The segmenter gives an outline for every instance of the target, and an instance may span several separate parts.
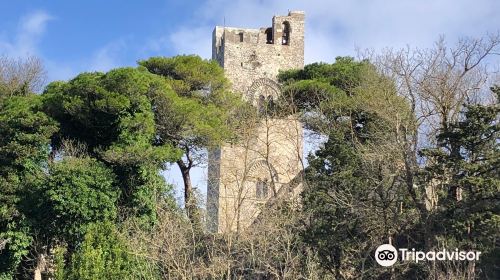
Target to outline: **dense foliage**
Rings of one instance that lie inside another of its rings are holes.
[[[82,144],[85,152],[112,168],[121,191],[119,200],[125,218],[131,215],[142,218],[146,222],[155,222],[155,201],[165,190],[165,186],[158,174],[165,162],[175,160],[180,155],[170,143],[157,143],[154,114],[149,96],[153,94],[174,96],[169,86],[161,79],[143,70],[130,68],[121,68],[105,73],[83,73],[68,82],[55,82],[48,85],[43,95],[45,103],[45,111],[60,124],[60,131],[52,137],[53,150],[64,153],[64,141]]]
[[[43,276],[58,279],[455,279],[500,278],[500,208],[499,86],[491,87],[496,102],[471,102],[483,92],[468,95],[471,88],[480,88],[481,73],[472,71],[486,55],[473,48],[482,42],[458,49],[464,52],[471,50],[461,67],[461,52],[453,52],[456,64],[446,64],[448,54],[440,49],[412,65],[403,55],[359,60],[349,57],[338,57],[334,63],[312,63],[303,69],[281,72],[278,78],[282,86],[282,95],[263,111],[258,111],[235,94],[217,63],[196,56],[156,57],[140,61],[138,67],[117,68],[108,72],[81,73],[72,79],[48,84],[42,94],[34,94],[39,79],[33,77],[5,80],[0,75],[0,279],[30,279]],[[250,227],[234,232],[210,233],[204,227],[203,212],[190,176],[193,167],[207,164],[207,150],[228,144],[245,149],[241,141],[255,142],[254,131],[274,118],[298,118],[309,133],[325,140],[307,156],[307,167],[260,207],[257,217]],[[444,249],[477,250],[483,252],[478,262],[400,262],[390,268],[379,266],[374,257],[375,248],[384,243],[426,251]],[[179,167],[183,178],[184,204],[181,208],[174,201],[171,187],[160,174],[173,163]],[[39,69],[39,65],[30,60],[21,69]]]
[[[497,243],[500,238],[500,176],[498,167],[500,166],[500,126],[499,121],[500,107],[498,101],[500,97],[500,88],[495,87],[491,90],[497,95],[497,103],[489,105],[469,105],[465,107],[464,120],[452,123],[438,135],[438,147],[421,151],[429,162],[422,174],[423,179],[430,184],[434,183],[436,187],[436,199],[440,205],[430,215],[429,221],[435,238],[434,242],[436,246],[456,247],[482,251],[482,257],[479,267],[487,278],[494,279],[500,277],[500,248]]]
[[[498,277],[498,240],[500,209],[498,161],[500,156],[498,126],[498,104],[486,105],[472,104],[463,106],[463,119],[442,123],[436,135],[436,147],[423,149],[419,153],[425,164],[417,172],[410,171],[407,155],[411,153],[406,139],[412,139],[412,128],[417,125],[416,116],[411,113],[411,103],[398,95],[395,86],[366,61],[357,62],[347,58],[338,58],[335,64],[314,64],[306,66],[304,70],[285,72],[279,76],[285,84],[285,95],[296,107],[311,130],[327,136],[327,141],[313,154],[309,156],[309,166],[306,170],[306,186],[302,194],[304,214],[307,219],[302,233],[303,241],[317,251],[321,266],[337,278],[388,278],[392,274],[407,278],[446,277]],[[382,243],[391,243],[400,248],[414,248],[422,250],[437,250],[445,248],[456,248],[481,251],[484,255],[477,267],[470,263],[440,263],[436,265],[408,263],[394,267],[392,272],[382,268],[374,261],[373,252]],[[498,87],[492,91],[498,95]]]
[[[0,240],[2,252],[0,256],[0,279],[14,272],[24,256],[28,253],[30,245],[33,241],[33,233],[30,227],[29,217],[20,209],[22,205],[31,204],[32,197],[30,193],[32,188],[36,187],[43,178],[49,152],[50,136],[57,131],[57,123],[41,111],[42,100],[39,96],[29,95],[31,96],[15,96],[5,99],[0,99],[0,182]]]
[[[229,91],[229,84],[221,68],[216,61],[206,61],[197,56],[179,56],[170,58],[164,57],[153,57],[138,63],[152,73],[163,77],[172,87],[178,97],[176,100],[166,99],[162,95],[153,94],[152,99],[155,116],[157,135],[157,140],[161,143],[171,143],[183,153],[183,157],[176,161],[182,175],[184,186],[184,199],[188,216],[199,232],[202,230],[202,225],[201,217],[190,175],[191,170],[194,166],[202,164],[206,161],[205,154],[207,148],[214,148],[233,137],[233,133],[231,129],[230,120],[236,111],[244,105],[234,93]]]

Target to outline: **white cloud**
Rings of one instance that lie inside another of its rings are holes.
[[[169,37],[176,40],[171,42],[178,53],[192,52],[200,54],[206,57],[210,55],[211,32],[214,24],[223,25],[225,20],[226,26],[250,27],[270,26],[273,14],[286,14],[288,10],[304,10],[306,14],[305,55],[307,64],[318,60],[331,61],[338,55],[354,55],[356,46],[362,49],[368,48],[401,47],[408,45],[416,47],[429,47],[442,34],[452,41],[463,36],[483,36],[488,32],[498,32],[500,25],[500,19],[496,14],[500,9],[500,1],[492,0],[443,0],[439,1],[427,0],[374,0],[370,1],[356,0],[349,1],[339,0],[311,0],[307,1],[293,0],[288,1],[272,0],[268,1],[218,0],[210,0],[202,4],[190,24],[179,28],[177,32]]]
[[[29,55],[37,55],[37,44],[44,33],[48,22],[54,18],[44,10],[38,10],[25,16],[20,19],[17,32],[10,41],[9,39],[0,42],[0,54],[6,55],[12,57],[23,57]]]
[[[120,56],[121,52],[125,50],[126,46],[125,40],[121,39],[109,43],[94,52],[90,61],[86,67],[85,71],[98,71],[105,72],[113,68],[119,67],[121,65],[120,60]]]
[[[178,52],[178,54],[196,54],[202,57],[207,58],[211,58],[211,47],[212,33],[211,31],[207,32],[211,28],[208,26],[200,26],[202,27],[184,28],[180,28],[177,32],[173,33],[168,36],[168,40]]]
[[[209,0],[199,6],[189,24],[178,27],[176,32],[157,40],[153,40],[151,46],[155,46],[157,51],[172,45],[177,54],[194,53],[209,59],[211,52],[211,36],[214,25],[255,28],[270,26],[273,14],[285,15],[289,10],[304,10],[306,14],[305,53],[305,62],[325,61],[332,62],[336,56],[356,55],[356,48],[364,49],[399,48],[407,46],[426,48],[431,46],[442,34],[452,41],[464,36],[478,37],[500,30],[500,17],[496,16],[500,8],[500,0],[478,0],[474,1],[464,0],[370,0],[291,0],[287,1],[277,0],[262,1],[258,0]],[[194,174],[193,179],[202,182],[203,176]],[[182,193],[181,184],[176,184],[178,192]]]
[[[61,79],[66,79],[77,73],[71,67],[57,63],[48,59],[43,58],[43,54],[39,52],[38,44],[42,39],[46,32],[47,26],[50,21],[56,19],[52,15],[45,11],[41,10],[37,10],[23,16],[19,19],[18,26],[14,34],[10,38],[6,36],[0,42],[0,55],[4,55],[13,58],[22,58],[28,56],[36,56],[42,59],[44,66],[47,70],[48,76],[48,81],[51,81]]]
[[[50,20],[54,18],[46,12],[44,11],[37,11],[35,12],[30,14],[24,17],[21,21],[21,30],[23,30],[26,34],[33,35],[38,35],[44,32],[46,27],[46,23]]]

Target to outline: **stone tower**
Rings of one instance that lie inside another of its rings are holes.
[[[294,116],[283,119],[264,117],[262,121],[236,145],[225,145],[209,153],[207,200],[207,226],[211,232],[225,232],[243,229],[251,224],[260,212],[263,205],[302,170],[302,126]],[[276,80],[279,70],[300,69],[304,67],[304,12],[292,11],[286,16],[273,16],[271,27],[255,29],[224,27],[216,26],[213,32],[212,58],[218,61],[224,69],[226,76],[231,82],[234,91],[240,93],[244,99],[256,106],[256,110],[261,110],[264,105],[277,99],[280,89]]]

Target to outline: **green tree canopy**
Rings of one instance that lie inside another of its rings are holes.
[[[153,94],[152,98],[159,141],[172,143],[179,149],[183,151],[183,157],[176,161],[183,177],[186,209],[192,221],[200,227],[200,220],[190,175],[190,169],[200,163],[199,159],[203,156],[205,149],[214,148],[233,137],[233,132],[231,128],[232,117],[236,116],[238,110],[243,104],[240,97],[229,91],[229,84],[224,75],[222,68],[214,61],[204,60],[197,56],[178,56],[170,58],[164,57],[155,57],[139,62],[140,65],[146,68],[152,73],[160,75],[171,85],[177,96],[174,98],[164,95]]]
[[[226,95],[228,88],[228,82],[224,75],[223,70],[216,61],[212,60],[208,61],[202,59],[198,56],[194,55],[181,55],[168,58],[166,57],[153,57],[146,60],[139,61],[139,65],[146,68],[152,73],[159,75],[168,79],[173,88],[180,96],[189,97],[193,97],[201,99],[207,99],[213,101],[220,97],[219,94]]]
[[[58,130],[57,123],[41,111],[41,97],[34,95],[14,96],[0,100],[0,242],[1,246],[0,265],[0,278],[13,272],[27,253],[33,237],[29,222],[21,208],[21,204],[27,199],[26,195],[28,190],[35,185],[38,180],[43,177],[43,173],[47,165],[47,160],[49,152],[50,137]]]
[[[152,102],[149,98],[153,95],[176,97],[169,84],[163,79],[144,70],[132,68],[118,68],[105,73],[84,73],[67,82],[55,82],[48,85],[44,93],[45,111],[60,123],[61,131],[52,138],[53,149],[64,153],[63,140],[67,139],[84,144],[89,155],[102,161],[112,168],[121,190],[119,202],[126,216],[139,216],[155,221],[155,200],[167,191],[164,180],[162,180],[159,173],[165,162],[174,161],[180,156],[179,151],[168,141],[158,141]]]
[[[34,209],[39,213],[33,213],[39,228],[43,229],[42,234],[47,235],[49,239],[76,245],[83,238],[88,224],[107,221],[114,222],[117,217],[119,189],[115,181],[115,176],[112,171],[102,163],[94,159],[88,158],[69,158],[53,163],[49,167],[49,173],[45,183],[41,186],[39,204]],[[35,205],[27,205],[31,208]]]

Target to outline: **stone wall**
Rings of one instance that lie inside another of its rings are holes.
[[[302,68],[304,63],[304,12],[290,12],[288,16],[277,16],[273,17],[273,36],[272,43],[267,42],[266,30],[270,28],[251,29],[224,27],[217,26],[213,33],[213,49],[212,54],[213,58],[218,60],[221,65],[225,70],[227,76],[233,84],[234,89],[240,93],[244,94],[253,81],[264,77],[275,80],[279,70],[295,69]],[[290,25],[290,39],[287,45],[283,45],[281,41],[282,37],[282,23],[287,21]],[[243,41],[239,42],[242,37]]]

